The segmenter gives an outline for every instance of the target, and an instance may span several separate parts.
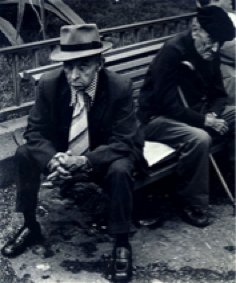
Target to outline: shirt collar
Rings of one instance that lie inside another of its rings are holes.
[[[84,91],[86,93],[90,96],[92,102],[94,101],[97,87],[98,77],[98,73],[96,72],[94,77],[91,83],[90,84]],[[77,92],[78,92],[75,87],[71,86],[70,85],[71,93],[71,100],[70,105],[72,105],[76,104],[78,99],[77,98]]]
[[[97,71],[91,83],[85,90],[86,93],[91,97],[92,101],[94,101],[97,87],[98,78],[98,74]]]

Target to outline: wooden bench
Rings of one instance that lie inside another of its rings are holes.
[[[133,97],[136,107],[138,107],[137,102],[137,98],[149,65],[166,40],[173,36],[168,36],[161,38],[138,43],[120,48],[110,50],[105,55],[105,66],[109,69],[118,73],[132,80]],[[135,190],[139,189],[156,181],[175,172],[178,165],[178,154],[176,151],[159,163],[150,168],[149,177],[143,178],[137,178],[135,185]],[[25,71],[20,74],[21,78],[29,80],[30,79],[36,86],[42,74],[47,71],[55,69],[62,66],[62,62]],[[212,147],[212,153],[222,150],[223,145],[222,143]]]

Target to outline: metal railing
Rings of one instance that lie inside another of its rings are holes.
[[[179,16],[168,17],[157,20],[146,21],[138,23],[99,30],[103,40],[112,40],[114,48],[160,37],[163,37],[168,35],[177,33],[189,27],[191,23],[192,19],[195,15],[195,13],[191,13]],[[31,65],[31,69],[39,67],[42,65],[47,65],[51,63],[48,61],[40,65],[40,53],[42,49],[47,48],[49,52],[57,45],[59,44],[59,38],[52,39],[15,46],[0,49],[0,56],[9,56],[13,59],[11,61],[13,86],[12,95],[12,105],[7,107],[0,107],[0,122],[10,115],[24,111],[28,111],[33,104],[33,101],[26,102],[22,103],[22,93],[20,89],[21,79],[18,72],[22,71],[21,57],[25,52],[31,53],[30,57]],[[34,92],[36,92],[36,88],[34,86]]]

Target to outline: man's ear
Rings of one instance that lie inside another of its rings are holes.
[[[97,71],[100,71],[104,66],[104,64],[105,60],[103,56],[101,54],[101,57],[98,63],[97,67]]]

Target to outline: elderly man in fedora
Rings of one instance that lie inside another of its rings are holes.
[[[114,260],[115,276],[126,277],[130,276],[132,255],[128,237],[131,223],[132,201],[133,172],[136,167],[144,168],[146,164],[142,154],[143,140],[138,128],[132,97],[131,82],[120,75],[107,70],[103,65],[102,53],[112,47],[110,42],[101,42],[97,28],[95,24],[62,26],[60,37],[60,48],[54,50],[51,55],[51,60],[64,62],[63,68],[51,71],[43,75],[39,84],[39,92],[34,105],[29,115],[27,128],[24,134],[26,144],[18,148],[16,153],[17,173],[17,191],[16,210],[23,213],[25,222],[23,227],[17,233],[2,249],[2,254],[9,257],[14,257],[24,252],[26,247],[41,238],[41,230],[36,218],[37,195],[40,187],[40,173],[46,173],[50,182],[64,186],[80,180],[101,179],[102,188],[110,196],[109,210],[108,231],[116,237],[115,245],[113,250]]]
[[[231,41],[235,35],[235,31],[232,21],[221,8],[214,6],[207,6],[199,9],[190,30],[179,34],[166,42],[154,59],[149,68],[139,98],[139,108],[137,115],[141,122],[141,127],[145,134],[145,140],[162,142],[180,151],[179,165],[178,170],[182,185],[176,191],[179,213],[183,220],[197,227],[203,227],[210,224],[207,210],[209,198],[209,190],[208,186],[209,178],[208,174],[209,168],[209,152],[213,139],[226,139],[229,159],[233,175],[235,174],[235,106],[226,106],[227,95],[223,85],[220,69],[219,50],[225,41]],[[180,92],[185,95],[180,97]]]

